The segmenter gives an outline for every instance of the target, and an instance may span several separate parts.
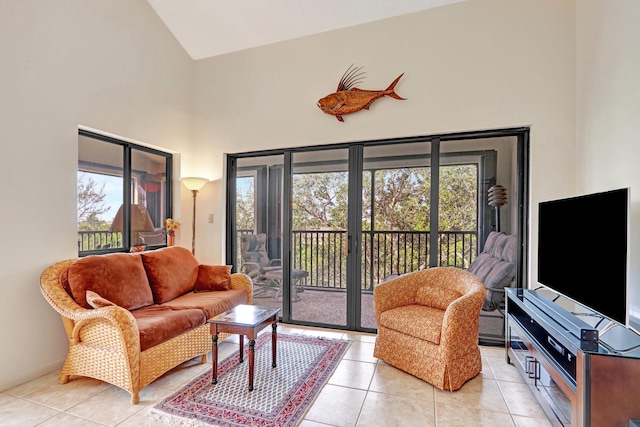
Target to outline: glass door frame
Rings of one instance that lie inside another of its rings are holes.
[[[360,327],[361,296],[362,292],[360,281],[361,276],[362,208],[362,177],[363,149],[368,146],[431,141],[431,164],[432,184],[431,195],[438,192],[439,154],[440,144],[447,141],[455,141],[504,137],[515,137],[517,142],[516,150],[515,179],[517,200],[513,201],[517,214],[517,222],[514,227],[519,239],[517,258],[516,286],[522,287],[526,282],[528,275],[528,258],[526,251],[528,247],[529,185],[529,127],[519,127],[484,131],[466,132],[346,143],[240,153],[226,154],[227,171],[226,178],[226,263],[234,264],[235,257],[238,252],[235,203],[236,195],[235,181],[238,159],[243,158],[282,155],[284,160],[283,181],[283,201],[289,201],[282,204],[282,243],[283,283],[290,283],[291,252],[291,236],[292,154],[296,152],[329,150],[337,148],[349,148],[349,178],[347,284],[347,325],[343,327],[332,325],[325,325],[333,328],[369,332],[375,332],[375,330]],[[288,286],[283,286],[283,295],[282,320],[287,323],[315,326],[324,325],[308,322],[298,322],[291,319],[291,292]],[[438,209],[431,208],[431,224],[438,224]],[[431,233],[432,247],[437,247],[433,243],[439,233]],[[434,265],[434,250],[429,265]]]

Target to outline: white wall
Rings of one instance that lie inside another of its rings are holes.
[[[177,174],[203,176],[217,180],[203,189],[198,197],[197,257],[206,263],[223,260],[224,202],[222,183],[223,153],[296,146],[531,125],[531,207],[543,200],[601,188],[640,184],[633,158],[637,158],[638,74],[638,4],[635,0],[617,0],[615,6],[594,0],[577,0],[577,33],[575,1],[539,0],[473,0],[402,17],[196,62],[190,61],[145,1],[121,0],[60,0],[56,2],[12,0],[0,2],[0,136],[4,156],[0,194],[4,244],[0,277],[0,319],[5,349],[0,357],[0,390],[59,367],[67,348],[60,320],[38,292],[39,275],[48,264],[76,256],[76,211],[77,125],[89,126],[177,152]],[[347,116],[343,124],[318,110],[315,101],[334,90],[342,73],[353,62],[368,71],[363,89],[384,89],[399,73],[405,73],[396,90],[408,100],[382,99],[369,110]],[[178,185],[176,217],[184,221],[177,240],[188,248],[191,241],[191,194]],[[638,218],[638,191],[634,191],[633,218]],[[638,253],[638,231],[633,234],[632,256]],[[209,212],[214,213],[214,224],[205,222]],[[531,254],[537,247],[533,228]],[[632,276],[640,276],[635,265]]]
[[[575,17],[573,1],[544,1],[472,0],[402,17],[199,61],[196,66],[195,138],[202,164],[210,164],[220,178],[224,152],[241,152],[266,149],[520,126],[531,126],[531,190],[532,206],[542,199],[575,191]],[[408,100],[403,101],[387,98],[376,101],[369,110],[345,116],[342,124],[316,107],[317,100],[334,91],[342,74],[353,62],[367,73],[361,89],[384,89],[401,73],[405,73],[395,91]],[[222,253],[224,224],[220,222],[210,230],[209,243],[217,246],[216,256]],[[222,186],[211,185],[218,199],[210,200],[208,210],[224,204]]]
[[[596,0],[580,0],[577,4],[577,87],[578,194],[587,193],[626,187],[631,187],[631,204],[630,227],[631,238],[630,255],[630,310],[636,321],[635,327],[640,330],[640,26],[640,2],[633,0],[617,0],[613,2],[603,2]],[[584,268],[606,268],[606,248],[593,248]],[[605,290],[607,284],[601,284]]]
[[[57,261],[77,257],[76,186],[78,126],[84,125],[176,151],[187,149],[191,133],[193,62],[183,51],[146,2],[125,0],[62,0],[53,2],[33,0],[0,1],[0,141],[2,150],[0,223],[2,227],[2,267],[0,271],[0,340],[4,348],[0,353],[0,390],[59,368],[68,348],[60,317],[43,298],[39,289],[39,277],[45,267]]]

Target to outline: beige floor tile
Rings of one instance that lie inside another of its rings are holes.
[[[11,404],[0,406],[0,418],[2,427],[20,427],[35,426],[52,418],[59,414],[59,411],[31,402],[20,399],[15,399]]]
[[[480,347],[481,352],[484,357],[501,358],[504,362],[505,358],[505,348],[501,346],[480,346]]]
[[[14,396],[9,395],[5,393],[0,393],[0,406],[11,404],[12,402],[16,401],[17,398]]]
[[[341,427],[355,426],[367,392],[363,390],[359,390],[327,384],[323,389],[314,403],[305,416],[305,420]]]
[[[48,420],[41,424],[38,424],[38,427],[58,427],[62,426],[67,427],[102,427],[103,425],[86,419],[77,417],[66,413],[60,413],[60,414]]]
[[[119,427],[167,427],[168,424],[158,421],[154,420],[147,415],[148,409],[146,409],[139,412],[128,418],[121,423],[116,426]]]
[[[298,426],[299,427],[335,427],[329,424],[320,423],[312,421],[307,420],[303,420]]]
[[[545,415],[542,409],[537,402],[534,396],[526,384],[502,381],[498,381],[502,394],[510,412],[514,415],[535,418],[545,418]]]
[[[426,427],[435,426],[434,408],[433,403],[418,399],[407,397],[373,392],[369,392],[366,397],[362,409],[357,425],[362,427],[369,426],[384,427],[417,426]]]
[[[349,360],[342,360],[337,367],[336,370],[328,382],[330,384],[360,389],[363,390],[368,390],[376,367],[375,364],[364,362]]]
[[[501,412],[495,412],[487,410],[462,406],[443,404],[436,403],[436,421],[438,427],[467,427],[471,426],[478,427],[516,427],[510,414]]]
[[[124,390],[114,386],[109,389],[82,402],[66,411],[70,414],[83,418],[87,418],[102,424],[110,426],[114,426],[132,416],[138,412],[147,409],[150,405],[154,404],[160,399],[168,395],[172,391],[157,386],[153,383],[140,391],[140,402],[137,404],[130,404],[130,394]]]
[[[434,387],[430,384],[422,380],[408,374],[396,368],[386,364],[382,364],[378,363],[373,378],[370,388],[371,391],[426,400],[432,402],[434,398]]]
[[[57,382],[57,378],[48,384],[42,384],[38,390],[23,397],[23,399],[47,406],[57,410],[64,411],[91,397],[104,391],[111,387],[111,385],[95,379],[84,377],[72,377],[70,381],[66,384],[61,384]]]
[[[487,361],[491,369],[496,380],[503,381],[507,381],[523,383],[524,381],[514,365],[512,364],[508,364],[504,358],[500,359],[496,358],[486,358]]]
[[[45,375],[41,376],[17,386],[4,391],[4,393],[12,396],[19,397],[23,397],[34,392],[42,389],[42,388],[50,386],[52,384],[58,384],[58,376],[59,372],[55,371]],[[81,377],[75,377],[75,376],[70,379],[83,378]]]
[[[321,337],[333,339],[349,339],[343,332],[332,330],[310,329],[304,331],[304,335],[316,337]]]
[[[495,376],[492,369],[491,368],[489,361],[486,357],[482,356],[481,360],[482,362],[482,367],[480,373],[481,377],[485,379],[495,379]]]
[[[486,409],[497,412],[508,413],[508,408],[502,396],[497,381],[490,379],[483,379],[480,375],[465,383],[459,390],[452,392],[435,389],[435,394],[436,408],[440,405],[453,405],[476,409]]]
[[[372,357],[376,334],[279,324],[278,332],[291,335],[300,334],[350,340],[350,346],[336,371],[307,413],[299,427],[376,426],[464,426],[549,427],[550,423],[513,365],[506,364],[502,347],[481,346],[483,368],[480,375],[468,382],[457,392],[445,392],[435,389],[432,385]],[[56,371],[0,393],[0,426],[109,426],[130,427],[137,426],[158,427],[163,426],[145,415],[150,407],[181,388],[194,378],[211,369],[211,352],[206,365],[198,358],[185,362],[149,385],[140,394],[140,404],[130,405],[130,394],[122,389],[93,379],[73,376],[67,385],[59,385]],[[238,335],[229,338],[219,344],[219,361],[238,352]],[[268,328],[260,333],[270,333]],[[66,412],[57,411],[67,407]]]
[[[375,343],[376,338],[376,334],[367,333],[363,333],[351,331],[345,331],[346,338],[352,341]]]
[[[551,422],[546,418],[535,418],[525,417],[514,415],[513,417],[516,427],[552,427]]]
[[[365,362],[376,363],[378,359],[373,356],[374,343],[356,341],[352,341],[344,357],[345,359],[363,361]]]

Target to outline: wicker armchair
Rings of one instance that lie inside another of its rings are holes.
[[[69,351],[59,376],[59,383],[68,383],[70,374],[95,378],[117,386],[131,393],[131,403],[138,403],[140,390],[177,365],[196,356],[202,356],[202,362],[206,363],[206,355],[211,349],[210,326],[206,323],[190,331],[140,352],[140,337],[137,323],[131,312],[121,307],[113,305],[92,309],[86,309],[81,306],[68,294],[63,285],[68,269],[76,260],[72,259],[57,263],[47,268],[41,276],[40,286],[43,296],[60,315],[69,341]],[[232,274],[230,285],[231,289],[241,289],[247,292],[249,305],[252,299],[252,283],[248,276],[241,274]]]
[[[454,267],[438,267],[407,274],[381,284],[374,289],[374,300],[378,332],[374,352],[374,356],[443,390],[457,390],[468,380],[474,377],[481,371],[482,365],[478,341],[479,314],[486,294],[485,286],[473,274]]]

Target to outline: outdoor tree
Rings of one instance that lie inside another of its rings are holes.
[[[107,212],[108,208],[105,204],[106,193],[105,192],[105,183],[99,185],[88,173],[79,172],[77,182],[77,218],[79,229],[84,230],[95,230],[104,229],[105,225],[108,229],[108,224],[103,220],[99,219],[99,216]]]

